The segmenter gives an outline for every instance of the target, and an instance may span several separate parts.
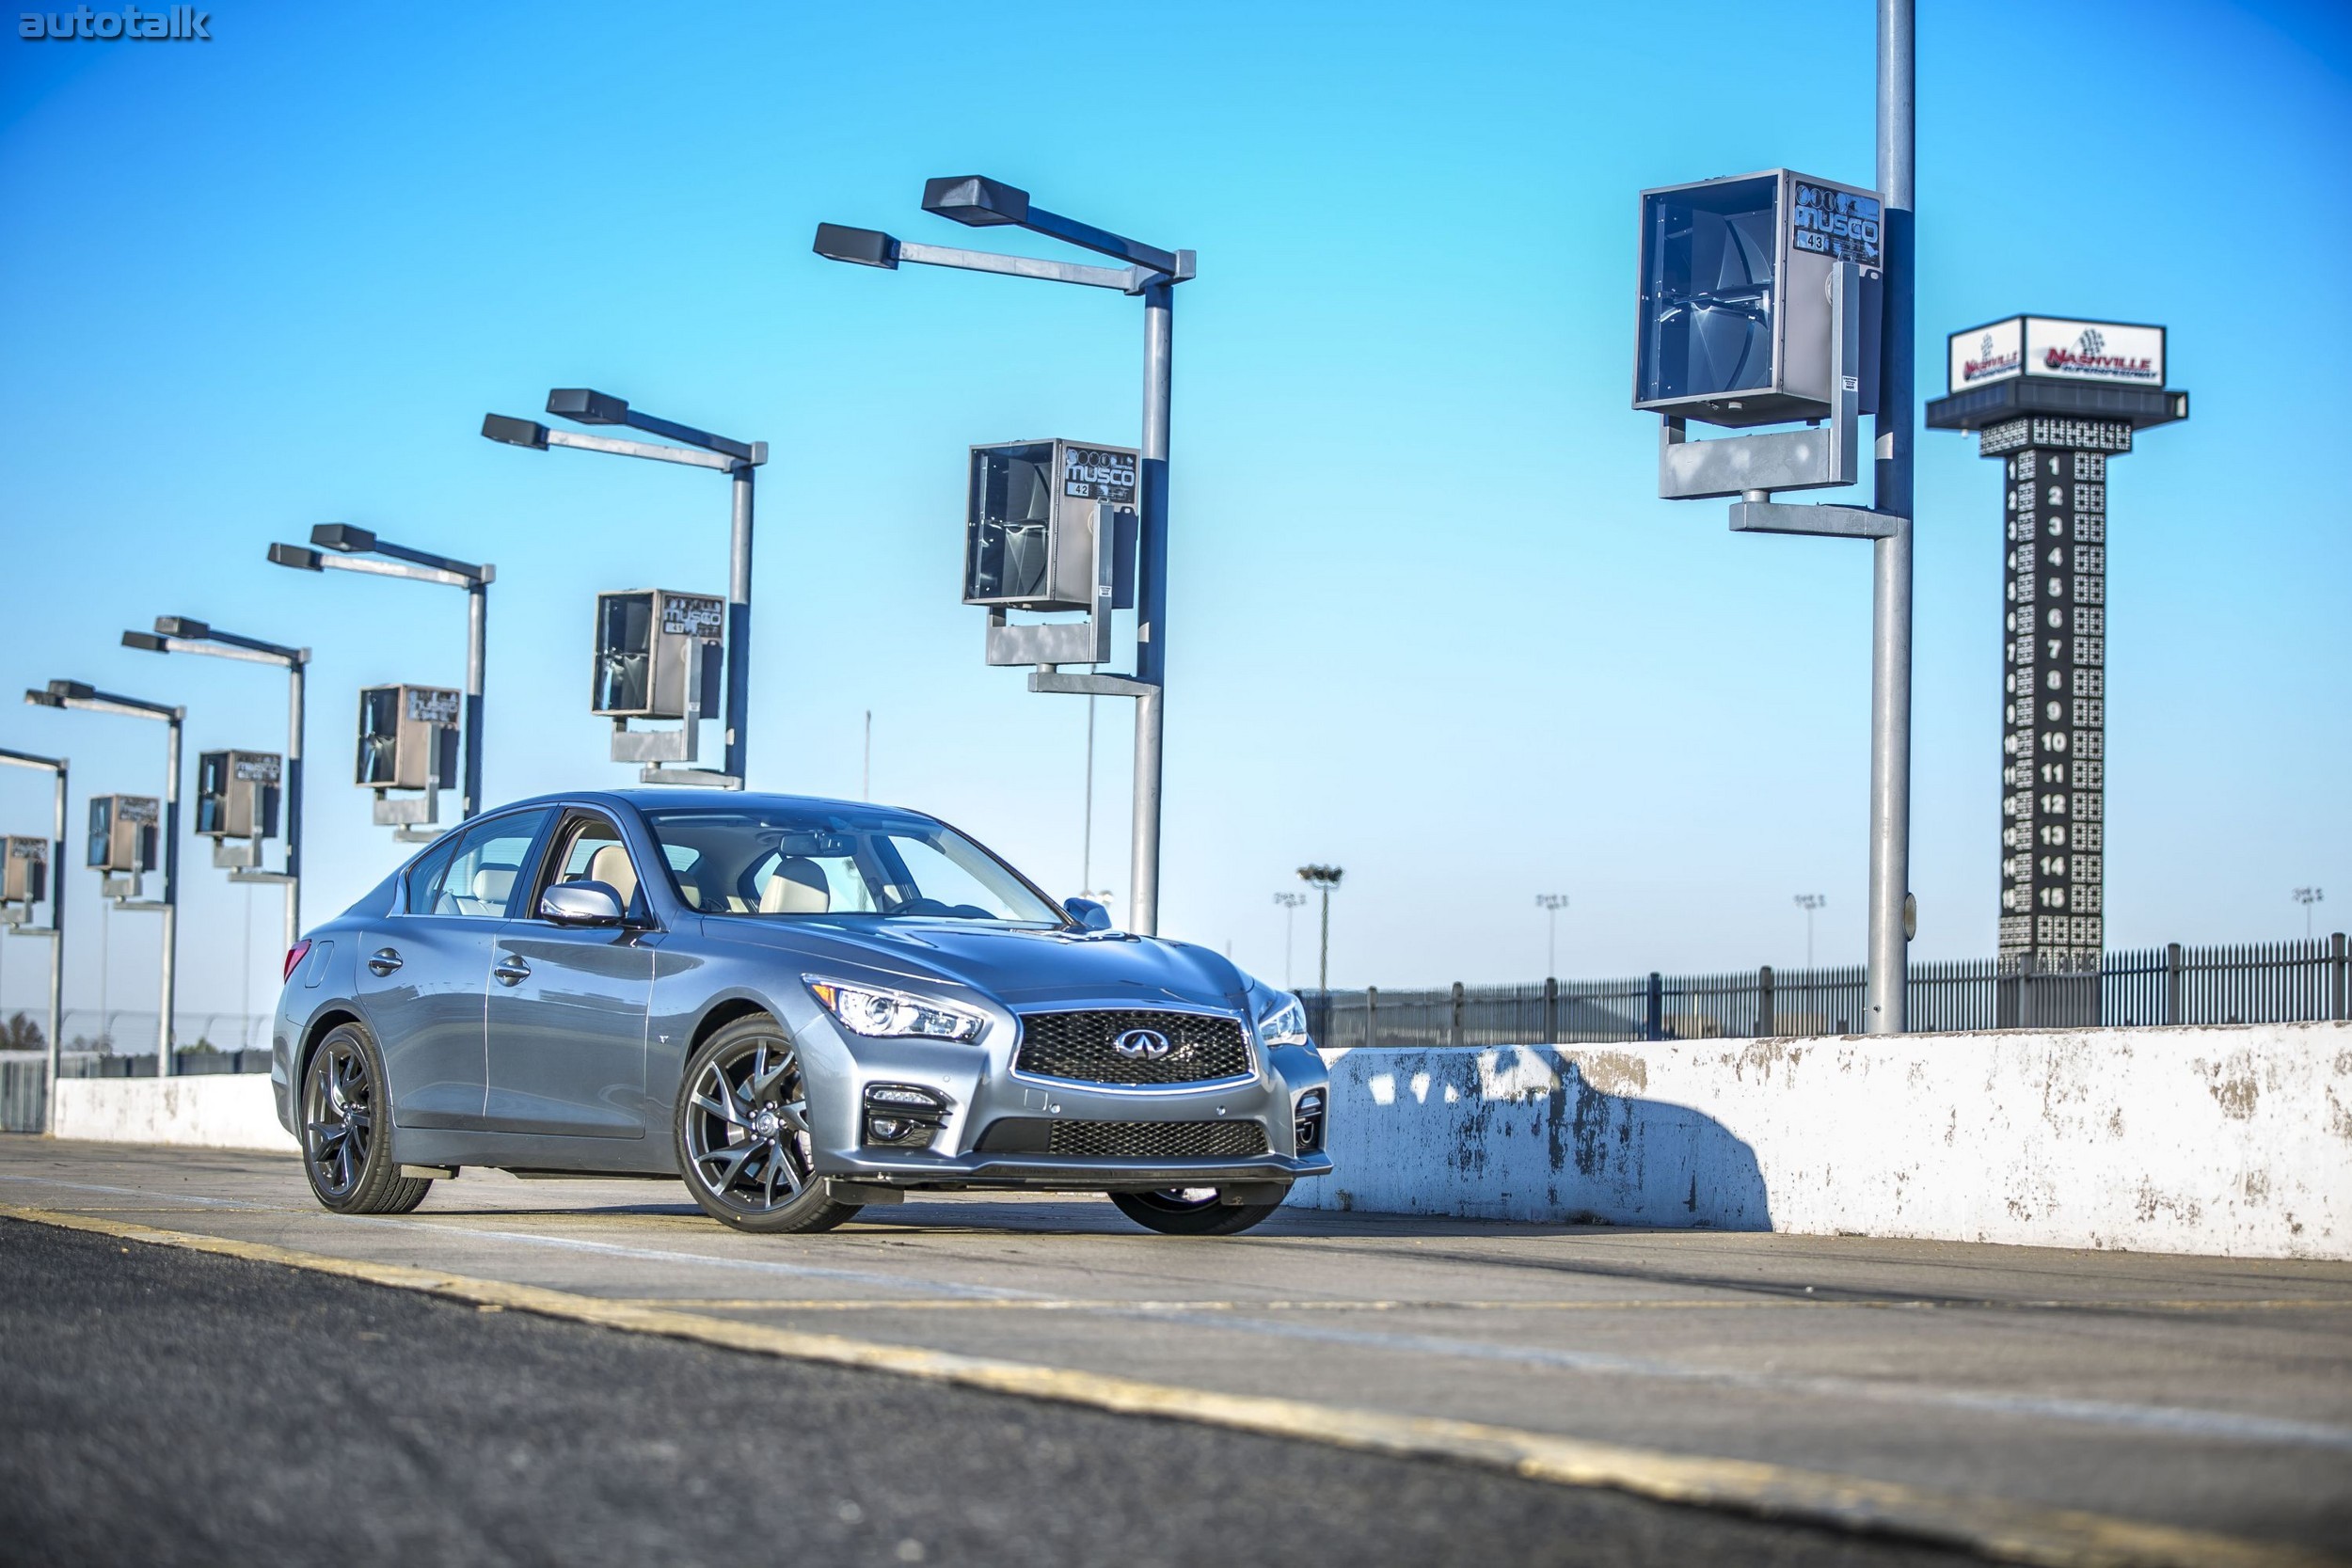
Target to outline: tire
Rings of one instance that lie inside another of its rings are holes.
[[[306,1176],[318,1201],[331,1212],[349,1214],[405,1213],[417,1209],[430,1190],[432,1180],[402,1177],[391,1148],[389,1097],[380,1053],[370,1033],[354,1022],[331,1030],[312,1053],[304,1071],[300,1101],[300,1137]]]
[[[1147,1228],[1164,1234],[1179,1236],[1228,1236],[1244,1232],[1263,1222],[1279,1209],[1281,1203],[1226,1205],[1217,1189],[1173,1189],[1154,1192],[1110,1194],[1113,1202],[1127,1217]]]
[[[696,1203],[709,1215],[737,1229],[758,1234],[809,1233],[832,1229],[856,1214],[861,1206],[833,1202],[813,1165],[815,1143],[808,1125],[805,1083],[792,1040],[773,1019],[762,1013],[719,1029],[689,1060],[673,1122],[678,1167]]]

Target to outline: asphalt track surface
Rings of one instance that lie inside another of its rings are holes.
[[[0,1553],[23,1563],[397,1562],[727,1565],[754,1562],[1091,1564],[1546,1562],[1619,1565],[1719,1562],[1855,1564],[1951,1563],[1955,1558],[1486,1473],[920,1384],[882,1374],[794,1364],[454,1304],[234,1259],[194,1256],[17,1222],[0,1221]]]
[[[336,1554],[410,1560],[728,1560],[804,1542],[815,1560],[1120,1560],[1899,1561],[1921,1549],[1745,1516],[1883,1526],[2014,1561],[2284,1563],[2352,1545],[2352,1266],[1789,1236],[1519,1226],[1286,1211],[1247,1237],[1196,1243],[1144,1234],[1100,1199],[962,1197],[879,1208],[821,1237],[750,1238],[711,1224],[667,1182],[527,1182],[469,1171],[408,1216],[346,1220],[317,1210],[290,1158],[0,1139],[0,1211],[46,1214],[47,1225],[0,1224],[0,1560],[20,1542],[62,1544],[51,1560],[226,1560],[366,1518]],[[1643,1501],[1704,1494],[1715,1511]]]

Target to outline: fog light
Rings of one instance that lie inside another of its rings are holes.
[[[1295,1108],[1294,1138],[1295,1151],[1301,1154],[1316,1150],[1322,1146],[1326,1097],[1324,1089],[1310,1089],[1299,1096]]]
[[[911,1085],[882,1084],[868,1085],[865,1091],[863,1144],[907,1149],[929,1148],[939,1132],[948,1106],[946,1098],[935,1091]]]

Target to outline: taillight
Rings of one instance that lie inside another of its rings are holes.
[[[311,948],[312,942],[308,938],[299,941],[286,952],[282,980],[290,982],[293,974]]]

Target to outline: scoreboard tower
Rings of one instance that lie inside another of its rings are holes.
[[[1999,958],[2005,978],[2049,977],[2041,983],[2002,985],[2001,1024],[2096,1023],[2103,951],[2106,766],[2107,473],[2110,459],[2130,452],[2136,430],[2186,418],[2187,394],[2166,388],[2163,327],[2020,316],[1950,335],[1948,395],[1928,404],[1929,426],[1977,432],[1980,455],[2002,462],[2005,564]]]

